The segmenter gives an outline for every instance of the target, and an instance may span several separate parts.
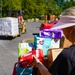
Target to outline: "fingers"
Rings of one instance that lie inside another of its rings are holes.
[[[34,55],[33,54],[33,58],[34,62],[33,63],[35,67],[37,67],[37,63],[40,63],[39,59]]]
[[[38,58],[34,55],[33,54],[33,58],[36,63],[40,62]]]

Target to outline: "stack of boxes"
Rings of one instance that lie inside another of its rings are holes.
[[[26,60],[28,61],[24,60],[27,59],[27,58],[23,58],[24,56],[28,56],[28,59],[29,59],[32,54],[33,53],[26,54],[29,52],[31,52],[33,47],[34,47],[32,43],[28,43],[22,42],[24,43],[19,43],[18,46],[18,60],[15,64],[14,66],[13,73],[12,75],[32,75],[32,70],[33,70],[32,66],[29,65],[30,61],[30,60]],[[32,58],[32,57],[31,56],[31,58]]]
[[[19,61],[17,62],[20,62],[20,58],[21,59],[24,61],[21,62],[25,65],[22,65],[24,66],[18,65],[21,63],[16,64],[19,66],[14,67],[16,68],[16,74],[12,74],[15,75],[17,74],[18,75],[17,73],[22,74],[20,73],[24,73],[21,75],[32,75],[32,73],[33,71],[34,73],[33,68],[32,66],[26,67],[25,68],[26,64],[25,66],[26,62],[23,62],[26,61],[25,59],[29,58],[27,59],[31,58],[32,61],[32,54],[31,57],[28,57],[24,58],[22,59],[22,58],[21,56],[25,55],[24,56],[30,55],[28,54],[27,53],[33,50],[31,49],[33,49],[37,52],[36,55],[40,54],[36,51],[40,49],[41,50],[43,50],[43,53],[38,56],[41,56],[42,54],[42,57],[44,53],[44,57],[47,57],[48,50],[52,48],[60,48],[60,41],[62,37],[62,30],[56,30],[44,29],[42,30],[37,34],[34,34],[34,41],[33,39],[34,42],[33,43],[29,43],[23,42],[24,43],[19,43],[18,48],[18,59]],[[28,74],[25,73],[29,72],[28,73]],[[27,72],[26,70],[27,68]]]
[[[44,56],[47,56],[47,53],[48,49],[53,48],[60,48],[60,40],[62,37],[62,30],[56,30],[44,29],[45,30],[41,30],[39,34],[34,35],[34,45],[35,49],[42,49],[44,53]]]
[[[0,35],[4,35],[11,36],[18,35],[19,34],[18,25],[18,18],[6,17],[8,18],[0,18]]]
[[[40,61],[41,62],[43,62],[44,61],[43,50],[40,49],[36,50],[35,49],[33,44],[31,43],[21,42],[20,44],[19,42],[18,49],[18,59],[17,63],[15,63],[13,71],[13,74],[11,75],[32,75],[33,71],[33,69],[34,65],[32,64],[34,60],[33,57],[34,54]]]
[[[49,68],[50,64],[52,64],[52,62],[53,60],[52,60],[52,52],[51,53],[49,53],[49,50],[51,50],[51,49],[59,49],[61,47],[61,39],[62,39],[62,30],[59,29],[59,30],[50,30],[50,29],[43,29],[43,30],[40,30],[40,32],[36,34],[36,33],[34,34],[34,43],[33,44],[34,44],[34,46],[37,51],[37,49],[42,49],[44,54],[44,63],[43,63],[45,65],[45,67]],[[57,54],[54,55],[56,57],[61,51],[58,50],[58,51],[56,51]],[[37,70],[38,73],[37,75],[41,75],[40,72]],[[36,69],[33,70],[34,74]],[[48,59],[48,57],[50,58]],[[51,60],[50,62],[49,60]],[[49,53],[49,54],[48,53]],[[49,56],[50,56],[50,57]]]

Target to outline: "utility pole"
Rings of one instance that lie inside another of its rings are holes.
[[[2,18],[2,0],[0,0],[0,18]]]

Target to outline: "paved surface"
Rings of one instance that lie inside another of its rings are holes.
[[[31,22],[27,22],[26,26],[27,32],[26,34],[21,35],[21,37],[17,37],[13,39],[11,39],[8,37],[1,37],[0,35],[0,75],[12,75],[13,67],[14,67],[14,63],[17,62],[18,58],[18,49],[17,49],[18,47],[18,43],[22,41],[23,40],[31,38],[33,38],[33,35],[31,34],[35,33],[39,33],[39,28],[41,24],[42,23],[34,22],[29,23]]]

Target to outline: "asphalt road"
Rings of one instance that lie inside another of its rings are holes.
[[[33,33],[39,33],[39,28],[41,24],[42,23],[34,22],[27,22],[26,27],[27,32],[19,37],[15,37],[17,38],[12,39],[8,37],[4,37],[0,36],[0,75],[12,75],[13,68],[16,61],[17,63],[18,60],[18,43],[22,41],[23,40],[33,38]]]

